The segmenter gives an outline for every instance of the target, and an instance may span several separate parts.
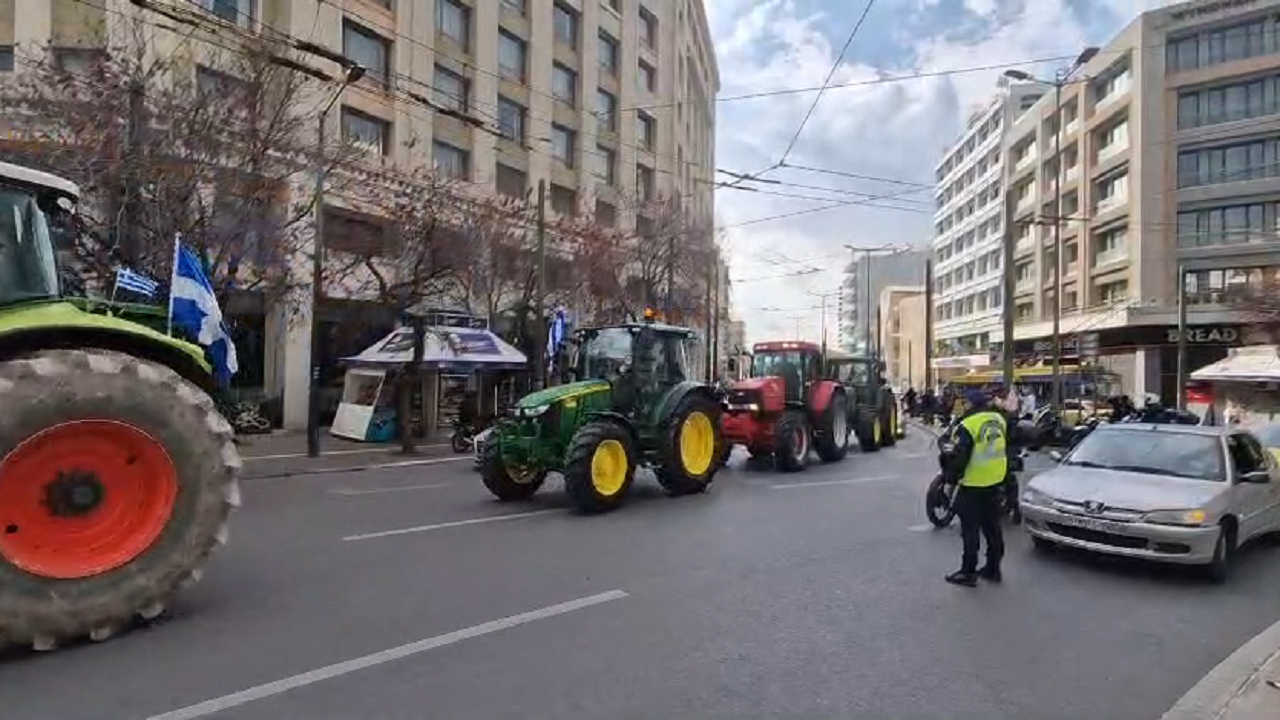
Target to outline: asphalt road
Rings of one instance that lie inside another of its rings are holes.
[[[1262,548],[1242,554],[1238,574],[1225,586],[1211,586],[1180,570],[1095,560],[1070,553],[1033,554],[1023,532],[1011,529],[1005,585],[963,590],[941,581],[958,564],[958,531],[928,529],[921,500],[935,463],[924,437],[918,433],[897,448],[788,476],[744,467],[739,457],[705,496],[669,499],[648,475],[637,482],[631,504],[607,516],[584,517],[568,512],[554,481],[529,505],[492,502],[465,460],[351,473],[338,472],[248,480],[234,535],[200,586],[186,593],[164,621],[105,643],[0,659],[0,717],[7,718],[268,718],[799,715],[892,718],[1080,718],[1153,720],[1226,655],[1280,617],[1280,551]]]

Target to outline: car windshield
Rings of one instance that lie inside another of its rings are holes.
[[[582,346],[579,351],[582,368],[581,379],[616,379],[621,373],[623,367],[631,362],[634,337],[628,328],[608,328],[588,333]]]
[[[1221,481],[1225,479],[1223,451],[1217,436],[1144,429],[1130,430],[1107,430],[1097,431],[1087,436],[1065,460],[1064,465],[1078,466],[1206,480]]]
[[[59,293],[57,268],[49,219],[35,193],[14,187],[0,186],[0,305],[28,300],[56,297]]]

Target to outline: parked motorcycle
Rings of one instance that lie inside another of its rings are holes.
[[[475,436],[484,428],[478,428],[471,423],[455,422],[451,440],[452,450],[456,453],[468,453],[473,451],[475,446]]]
[[[948,527],[954,519],[956,514],[955,500],[958,493],[958,483],[949,479],[945,470],[956,450],[955,444],[951,439],[955,425],[953,421],[938,438],[937,443],[940,470],[926,490],[925,506],[926,514],[931,524],[939,528]],[[1000,516],[1009,516],[1014,524],[1020,523],[1021,516],[1017,503],[1017,473],[1024,470],[1023,451],[1020,450],[1016,456],[1010,459],[1008,483],[1014,483],[1014,492],[1001,492],[997,499]]]

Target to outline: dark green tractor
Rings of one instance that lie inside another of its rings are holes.
[[[882,374],[882,364],[873,358],[839,355],[830,355],[827,359],[827,375],[843,383],[852,401],[849,405],[850,423],[862,451],[875,452],[884,447],[892,447],[902,435],[897,401]]]
[[[485,486],[500,500],[526,500],[539,490],[549,472],[561,472],[570,501],[582,512],[603,512],[623,503],[639,466],[651,467],[661,485],[671,496],[698,493],[707,489],[719,467],[717,456],[723,445],[719,423],[720,406],[711,387],[690,378],[686,353],[692,330],[648,321],[580,330],[576,335],[577,349],[570,382],[535,392],[520,399],[510,416],[499,421],[482,451],[480,470]]]

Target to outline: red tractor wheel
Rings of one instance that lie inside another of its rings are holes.
[[[805,469],[811,445],[811,431],[804,413],[796,411],[786,411],[778,421],[775,432],[776,449],[775,454],[775,467],[779,472],[795,472]]]

